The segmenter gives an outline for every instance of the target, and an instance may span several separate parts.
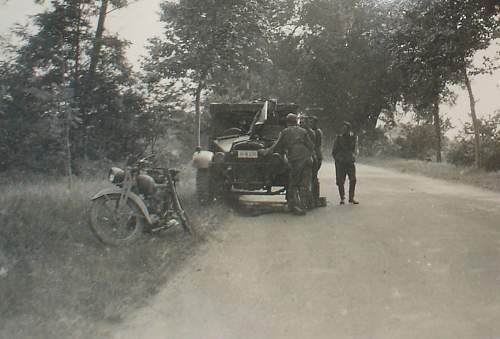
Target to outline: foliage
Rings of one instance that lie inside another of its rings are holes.
[[[89,197],[108,185],[105,169],[99,165],[99,171],[92,177],[75,179],[73,190],[68,190],[64,180],[51,178],[45,175],[34,176],[19,169],[12,175],[0,177],[2,192],[0,199],[0,263],[1,270],[0,307],[1,320],[0,338],[107,338],[110,334],[99,325],[103,320],[114,321],[121,319],[139,306],[147,298],[153,295],[162,284],[172,278],[173,274],[206,236],[228,215],[226,210],[215,206],[209,209],[198,209],[192,178],[184,174],[178,186],[183,202],[196,229],[197,237],[187,237],[179,227],[161,235],[145,235],[142,241],[131,246],[109,249],[98,242],[89,229],[87,215],[89,203]]]
[[[3,93],[0,105],[4,118],[0,126],[2,137],[2,168],[23,165],[39,170],[53,169],[63,171],[62,163],[72,162],[71,155],[79,158],[86,156],[97,158],[107,157],[116,158],[127,152],[140,148],[142,129],[138,122],[144,102],[135,88],[135,80],[124,56],[127,43],[114,36],[107,35],[103,37],[101,50],[95,76],[95,85],[89,93],[82,90],[93,44],[91,24],[97,5],[95,1],[54,0],[50,9],[33,17],[34,32],[19,28],[16,33],[22,41],[21,46],[10,46],[12,58],[2,61],[0,84]],[[88,110],[82,110],[84,104]]]
[[[431,160],[436,151],[436,141],[435,126],[424,121],[419,123],[401,123],[395,128],[388,133],[393,136],[391,136],[389,144],[393,146],[387,148],[390,152],[389,154],[385,153],[384,155],[387,155],[401,157],[407,159]],[[446,131],[452,127],[448,119],[444,119],[441,123],[441,130]]]
[[[302,102],[308,106],[323,107],[328,116],[324,117],[329,123],[339,127],[342,120],[350,120],[356,129],[367,129],[375,127],[377,119],[383,110],[392,110],[396,99],[398,79],[394,77],[387,64],[389,57],[387,46],[389,33],[386,19],[390,16],[389,7],[376,1],[339,1],[315,0],[307,1],[301,12],[301,33],[298,40],[301,56],[298,77],[302,84],[303,95]]]
[[[266,20],[266,16],[261,16],[263,8],[268,8],[270,2],[261,0],[250,1],[192,0],[182,0],[178,2],[165,1],[162,5],[161,20],[166,24],[163,38],[150,40],[154,51],[152,61],[144,66],[147,71],[153,68],[165,78],[176,79],[190,79],[193,92],[201,83],[203,88],[214,86],[232,72],[244,68],[249,64],[262,58],[262,51],[258,45],[258,41],[263,38]]]
[[[485,118],[479,119],[479,126],[481,149],[481,158],[484,160],[483,165],[486,170],[500,170],[500,113]],[[473,127],[471,123],[465,123],[463,129],[455,138],[451,144],[447,156],[448,161],[456,165],[461,165],[470,166],[474,164],[474,152]]]
[[[389,137],[390,129],[386,128],[379,127],[363,131],[359,136],[359,151],[362,156],[397,156],[397,147],[392,141]]]
[[[499,6],[496,0],[391,0],[270,0],[195,0],[163,1],[160,16],[165,28],[162,36],[150,39],[148,54],[143,63],[140,77],[133,73],[125,58],[127,42],[106,33],[104,24],[107,13],[127,5],[131,0],[52,0],[49,9],[33,18],[34,30],[16,28],[22,44],[5,49],[11,57],[0,60],[0,141],[1,169],[21,165],[37,168],[54,167],[61,168],[73,159],[121,158],[125,153],[144,151],[148,146],[156,150],[162,142],[179,142],[192,146],[194,132],[198,133],[197,121],[206,121],[206,116],[200,118],[202,105],[210,100],[237,102],[272,97],[317,110],[327,139],[337,131],[342,120],[350,120],[360,135],[366,137],[366,151],[370,154],[386,147],[387,142],[375,127],[382,116],[391,118],[400,102],[407,111],[413,111],[418,125],[434,123],[434,137],[436,153],[439,157],[443,132],[439,102],[453,100],[453,94],[447,90],[449,83],[463,83],[465,76],[494,70],[496,60],[485,60],[486,67],[471,69],[471,60],[476,50],[486,47],[499,31]],[[411,137],[400,139],[405,156],[425,157],[424,151],[410,152],[407,145],[415,135],[407,131]],[[195,98],[196,118],[188,114],[191,96]],[[417,127],[423,131],[430,132],[430,127]],[[386,150],[393,152],[389,142]]]
[[[395,2],[395,10],[400,13],[393,22],[395,32],[391,37],[392,41],[391,48],[391,66],[402,76],[401,88],[403,102],[424,118],[434,123],[436,132],[436,143],[438,160],[441,155],[441,139],[439,107],[440,102],[447,99],[447,83],[464,81],[464,72],[470,65],[472,57],[475,51],[487,47],[499,28],[498,16],[500,11],[497,0],[417,0],[412,2],[404,1]]]
[[[487,47],[499,28],[498,16],[500,9],[495,0],[419,0],[411,2],[399,1],[395,10],[402,14],[397,16],[393,23],[395,31],[392,37],[392,66],[398,70],[403,78],[403,98],[406,103],[415,106],[417,112],[424,111],[436,96],[444,94],[446,84],[458,78],[462,79],[461,74],[464,68],[469,67],[474,52]]]
[[[434,131],[434,127],[430,124],[412,125],[414,124],[403,124],[401,127],[401,135],[397,137],[394,141],[398,148],[398,155],[407,159],[429,159],[435,150],[436,140],[436,135]]]

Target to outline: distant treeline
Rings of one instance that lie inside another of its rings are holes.
[[[127,42],[106,32],[106,15],[127,5],[128,0],[52,0],[48,10],[33,17],[32,28],[14,27],[19,43],[1,46],[7,55],[0,63],[0,170],[23,166],[44,171],[51,170],[71,173],[75,163],[83,159],[121,159],[127,154],[153,148],[166,137],[175,137],[189,147],[194,147],[197,116],[204,124],[208,121],[202,109],[210,101],[235,102],[266,98],[295,102],[314,111],[320,118],[327,133],[333,132],[340,120],[350,120],[358,130],[372,131],[380,117],[390,124],[397,106],[414,113],[415,118],[434,125],[436,157],[440,161],[443,123],[438,104],[453,97],[447,86],[451,84],[464,84],[474,102],[469,76],[494,70],[499,60],[486,59],[483,68],[472,67],[472,58],[476,51],[485,48],[498,36],[500,8],[497,0],[307,0],[303,1],[285,0],[194,0],[164,1],[161,7],[161,17],[164,27],[163,35],[150,38],[147,54],[138,72],[133,72],[125,57]],[[186,94],[193,96],[196,115],[191,115],[183,104]],[[479,138],[478,122],[472,104],[472,128]]]

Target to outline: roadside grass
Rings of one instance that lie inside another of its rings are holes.
[[[379,157],[361,157],[359,163],[393,169],[402,172],[422,175],[433,178],[451,181],[500,192],[500,172],[487,172],[483,170],[477,170],[473,168],[457,166],[446,163],[438,163],[426,161],[408,159]]]
[[[196,236],[192,237],[184,233],[180,227],[155,235],[146,235],[136,243],[124,248],[108,247],[98,242],[88,227],[88,212],[91,196],[109,184],[103,179],[77,179],[70,191],[65,180],[30,179],[16,183],[3,180],[0,198],[0,338],[89,338],[98,337],[100,322],[119,322],[122,316],[138,306],[160,286],[168,280],[225,215],[225,211],[219,207],[200,210],[195,200],[192,175],[181,178],[180,189],[185,207],[195,226]]]

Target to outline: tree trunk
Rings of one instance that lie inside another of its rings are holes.
[[[477,118],[475,107],[475,99],[473,94],[470,80],[467,74],[467,69],[464,67],[463,71],[464,75],[464,81],[468,92],[472,119],[474,134],[474,150],[475,168],[481,168],[481,148],[480,139],[479,122]]]
[[[82,5],[80,1],[77,1],[75,5],[77,13],[77,20],[76,33],[73,58],[74,58],[73,80],[74,96],[74,105],[78,105],[76,106],[79,107],[80,113],[84,113],[82,108],[83,106],[81,88],[81,81],[80,77],[81,73],[81,36],[82,14]],[[83,151],[84,158],[87,162],[88,158],[87,145],[84,140],[84,153]],[[84,132],[84,137],[86,137],[86,125],[83,126]],[[86,123],[86,121],[83,122]]]
[[[94,80],[96,71],[100,56],[100,52],[102,45],[102,40],[105,28],[105,22],[108,11],[109,0],[101,0],[101,3],[96,31],[94,39],[94,44],[92,49],[89,68],[85,78],[86,82],[84,86],[83,96],[80,101],[80,106],[83,122],[83,146],[84,158],[88,160],[89,127],[88,107],[90,94],[92,93],[94,86]]]
[[[197,147],[201,147],[201,112],[200,107],[201,93],[203,89],[203,82],[201,79],[196,90],[195,97],[195,106],[196,126],[196,135]]]
[[[107,13],[108,9],[109,0],[101,0],[101,5],[99,13],[98,22],[96,30],[94,44],[93,48],[91,52],[91,57],[89,69],[87,76],[87,85],[91,90],[94,77],[99,59],[100,55],[100,51],[102,46],[102,39],[104,32],[104,27]]]
[[[67,111],[66,114],[67,115],[66,120],[66,128],[65,135],[67,159],[67,171],[69,179],[69,189],[71,190],[73,186],[72,160],[71,143],[71,115],[69,111]],[[71,109],[68,107],[66,107],[67,110]]]
[[[77,23],[74,51],[74,68],[73,72],[74,82],[74,95],[77,100],[81,99],[80,98],[80,70],[81,38],[81,25],[82,7],[81,3],[77,3],[78,8],[77,9],[78,12]]]
[[[432,107],[432,112],[435,131],[437,140],[436,143],[436,161],[440,163],[441,161],[442,163],[442,138],[441,121],[439,111],[439,96],[436,96],[435,102],[434,103]]]
[[[66,97],[64,90],[67,86],[65,75],[67,71],[68,67],[66,58],[61,58],[61,85],[59,90],[60,100],[58,104],[59,112],[64,114],[65,121],[64,128],[64,134],[66,153],[67,173],[69,180],[68,184],[70,189],[72,189],[73,185],[72,160],[71,143],[71,122],[72,118],[71,111],[71,106],[68,102],[69,98]],[[61,46],[65,46],[64,45],[65,38],[64,31],[60,31]]]

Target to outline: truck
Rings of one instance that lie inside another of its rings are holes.
[[[277,153],[264,155],[260,150],[270,147],[277,139],[280,133],[286,126],[286,115],[290,113],[297,114],[299,107],[292,103],[278,103],[274,100],[268,100],[259,102],[243,103],[213,103],[209,105],[210,119],[210,126],[208,132],[208,143],[203,150],[200,146],[193,155],[193,164],[196,169],[196,189],[200,203],[209,203],[216,199],[226,198],[236,195],[285,195],[288,183],[289,168],[285,155]]]

